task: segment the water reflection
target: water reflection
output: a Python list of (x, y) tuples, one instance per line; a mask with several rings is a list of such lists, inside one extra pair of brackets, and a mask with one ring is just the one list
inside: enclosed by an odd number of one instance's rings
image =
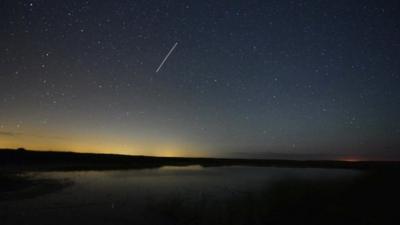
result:
[[(86, 219), (79, 219), (79, 224), (88, 220), (100, 224), (104, 221), (104, 217), (109, 219), (130, 220), (133, 216), (139, 218), (144, 214), (149, 215), (158, 207), (159, 202), (173, 202), (178, 199), (182, 199), (195, 205), (206, 200), (220, 202), (235, 195), (245, 195), (246, 193), (264, 191), (279, 181), (290, 179), (319, 180), (324, 179), (339, 179), (343, 180), (355, 178), (360, 172), (351, 170), (327, 169), (269, 168), (245, 167), (236, 166), (204, 168), (200, 166), (174, 167), (170, 165), (156, 169), (111, 171), (52, 172), (35, 173), (34, 177), (50, 179), (67, 179), (73, 181), (74, 185), (68, 187), (63, 190), (31, 199), (27, 199), (4, 203), (0, 202), (1, 216), (7, 215), (8, 219), (12, 217), (14, 222), (24, 223), (39, 218), (53, 218), (57, 215), (63, 218), (62, 222), (69, 223), (75, 223), (76, 219), (72, 220), (67, 215), (86, 215)], [(160, 207), (170, 207), (164, 205)]]
[(331, 179), (335, 178), (346, 179), (351, 178), (358, 174), (358, 171), (334, 169), (303, 169), (285, 168), (241, 167), (242, 166), (204, 168), (200, 166), (188, 166), (184, 167), (167, 166), (156, 169), (108, 171), (64, 172), (52, 172), (36, 174), (36, 176), (48, 178), (61, 179), (69, 179), (75, 182), (74, 188), (64, 191), (71, 195), (79, 196), (79, 199), (89, 197), (85, 194), (90, 190), (90, 196), (99, 195), (96, 199), (100, 198), (103, 194), (117, 197), (122, 195), (131, 197), (147, 195), (168, 195), (172, 193), (186, 194), (190, 195), (193, 192), (199, 192), (223, 194), (228, 189), (234, 191), (252, 191), (260, 188), (264, 189), (278, 181), (286, 179)]

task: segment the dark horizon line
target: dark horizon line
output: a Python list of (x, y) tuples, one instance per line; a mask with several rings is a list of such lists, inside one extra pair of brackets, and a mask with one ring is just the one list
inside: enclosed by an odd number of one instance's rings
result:
[[(255, 153), (243, 154), (246, 155), (266, 155), (262, 158), (244, 157), (235, 157), (237, 156), (227, 157), (223, 156), (221, 157), (215, 156), (217, 157), (183, 156), (164, 156), (142, 155), (115, 153), (90, 152), (76, 151), (70, 150), (32, 149), (28, 149), (21, 147), (19, 148), (0, 148), (0, 151), (23, 151), (35, 153), (46, 153), (67, 154), (96, 155), (108, 156), (129, 157), (159, 158), (174, 159), (199, 159), (222, 160), (233, 160), (256, 161), (273, 161), (314, 162), (350, 162), (348, 163), (357, 162), (389, 162), (400, 163), (400, 159), (390, 159), (380, 160), (362, 159), (366, 157), (356, 155), (352, 156), (351, 155), (339, 154), (297, 154), (269, 152), (261, 153)], [(320, 157), (322, 156), (329, 156), (333, 157), (329, 159), (328, 158), (320, 159), (316, 158), (312, 159), (312, 157)], [(284, 158), (292, 155), (296, 156), (293, 158)], [(271, 155), (271, 157), (264, 157), (268, 155)], [(308, 156), (310, 158), (303, 158)]]
[(20, 149), (0, 149), (0, 170), (9, 171), (83, 171), (93, 170), (95, 171), (104, 170), (145, 169), (154, 169), (166, 166), (189, 166), (198, 165), (202, 167), (242, 166), (261, 167), (292, 168), (348, 169), (365, 170), (375, 170), (396, 171), (400, 170), (400, 161), (354, 161), (312, 160), (290, 160), (268, 159), (239, 159), (217, 158), (168, 157), (124, 155), (99, 153), (84, 153), (51, 151), (36, 151)]

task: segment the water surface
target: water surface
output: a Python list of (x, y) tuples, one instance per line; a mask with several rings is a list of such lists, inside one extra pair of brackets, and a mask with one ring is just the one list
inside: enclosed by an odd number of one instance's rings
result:
[(62, 190), (49, 194), (38, 196), (28, 199), (0, 202), (1, 218), (7, 224), (66, 224), (81, 223), (109, 224), (112, 220), (113, 224), (145, 223), (155, 218), (151, 215), (160, 209), (165, 210), (180, 205), (182, 200), (192, 205), (201, 204), (205, 202), (223, 203), (227, 199), (251, 193), (264, 192), (279, 182), (292, 179), (314, 180), (318, 181), (335, 179), (344, 180), (350, 180), (358, 176), (361, 172), (352, 170), (334, 169), (323, 169), (244, 167), (239, 166), (227, 167), (216, 167), (204, 168), (200, 166), (174, 167), (167, 166), (159, 169), (108, 171), (56, 172), (47, 172), (31, 173), (36, 178), (70, 180), (74, 184)]

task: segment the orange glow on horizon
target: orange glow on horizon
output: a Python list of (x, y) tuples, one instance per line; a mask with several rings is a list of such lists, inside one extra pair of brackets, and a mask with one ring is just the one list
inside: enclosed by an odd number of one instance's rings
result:
[(22, 144), (5, 144), (2, 142), (0, 142), (0, 149), (11, 149), (24, 148), (28, 150), (43, 151), (61, 151), (83, 153), (89, 153), (110, 154), (133, 155), (155, 156), (162, 157), (205, 157), (205, 155), (201, 154), (192, 153), (191, 151), (176, 149), (165, 149), (165, 148), (150, 150), (138, 149), (126, 147), (117, 146), (113, 147), (111, 146), (107, 147), (93, 146), (73, 146), (73, 145), (62, 147), (60, 146), (54, 147), (50, 145)]
[(126, 140), (122, 138), (105, 135), (78, 136), (68, 136), (57, 138), (51, 138), (50, 136), (42, 135), (20, 135), (0, 136), (0, 148), (9, 148), (14, 149), (23, 147), (30, 150), (47, 151), (66, 151), (88, 153), (104, 153), (113, 154), (136, 155), (161, 156), (166, 157), (186, 157), (207, 156), (201, 151), (192, 150), (198, 148), (192, 145), (170, 141), (154, 139), (138, 140)]

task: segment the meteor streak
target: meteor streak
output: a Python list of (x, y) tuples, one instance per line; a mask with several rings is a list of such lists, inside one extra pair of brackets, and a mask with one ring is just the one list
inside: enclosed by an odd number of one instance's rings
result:
[(165, 62), (168, 58), (170, 55), (174, 50), (178, 44), (178, 42), (176, 42), (165, 57), (159, 66), (156, 71), (156, 73), (161, 69)]

